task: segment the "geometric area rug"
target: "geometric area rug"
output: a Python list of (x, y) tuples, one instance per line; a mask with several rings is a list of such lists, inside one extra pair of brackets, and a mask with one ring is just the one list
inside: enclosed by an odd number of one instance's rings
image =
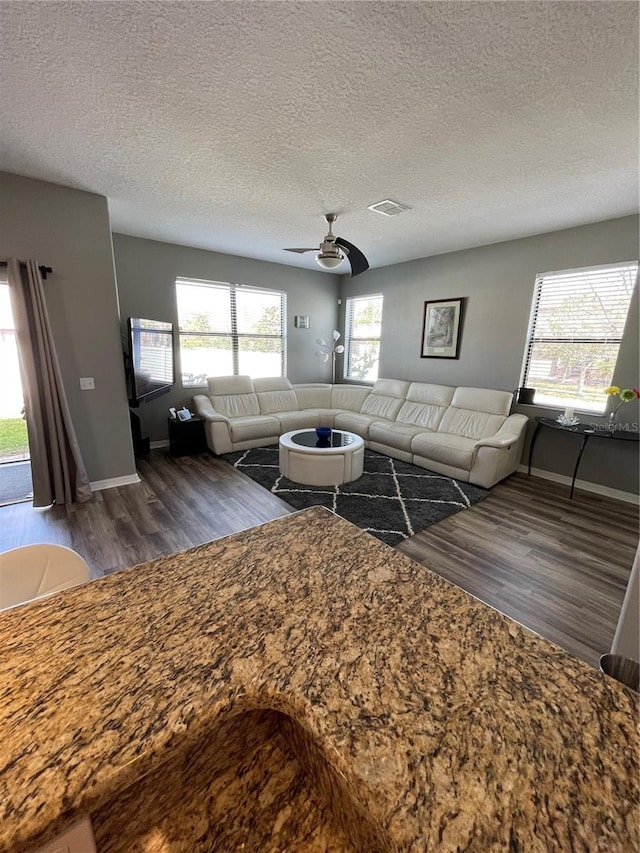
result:
[(420, 468), (369, 450), (365, 450), (364, 473), (358, 480), (341, 485), (320, 487), (296, 484), (279, 473), (279, 450), (277, 446), (245, 450), (223, 455), (223, 459), (297, 510), (320, 504), (391, 546), (409, 537), (433, 524), (486, 498), (490, 492), (486, 489)]

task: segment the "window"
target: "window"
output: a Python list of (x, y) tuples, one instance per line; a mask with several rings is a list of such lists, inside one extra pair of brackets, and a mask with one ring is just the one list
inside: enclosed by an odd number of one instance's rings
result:
[(383, 294), (378, 294), (346, 299), (344, 379), (374, 382), (378, 377), (383, 299)]
[(563, 407), (569, 404), (581, 410), (596, 413), (604, 413), (607, 399), (602, 390), (611, 384), (631, 298), (638, 274), (638, 262), (539, 274), (536, 279), (522, 379), (522, 384), (536, 389), (535, 402), (556, 407)]
[(178, 278), (176, 282), (180, 354), (183, 386), (205, 385), (207, 376), (246, 374), (255, 377), (286, 375), (286, 293), (226, 283), (201, 281)]

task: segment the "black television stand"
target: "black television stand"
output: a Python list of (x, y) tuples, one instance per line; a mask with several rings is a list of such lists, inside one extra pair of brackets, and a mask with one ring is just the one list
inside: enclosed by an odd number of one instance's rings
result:
[(140, 417), (130, 408), (130, 420), (133, 444), (134, 454), (135, 458), (144, 458), (148, 455), (150, 448), (150, 438), (142, 436)]

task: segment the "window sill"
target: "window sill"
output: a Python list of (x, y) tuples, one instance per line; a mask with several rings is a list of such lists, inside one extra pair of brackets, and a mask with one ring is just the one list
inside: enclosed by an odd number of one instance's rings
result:
[(362, 386), (373, 387), (375, 381), (360, 380), (348, 378), (344, 378), (340, 380), (335, 384), (341, 384)]

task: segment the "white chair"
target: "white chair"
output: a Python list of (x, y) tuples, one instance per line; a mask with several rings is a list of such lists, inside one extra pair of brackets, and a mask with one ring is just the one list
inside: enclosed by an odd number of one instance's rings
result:
[(86, 582), (90, 580), (90, 569), (84, 559), (70, 548), (55, 544), (34, 544), (19, 547), (0, 553), (0, 609), (11, 607)]

